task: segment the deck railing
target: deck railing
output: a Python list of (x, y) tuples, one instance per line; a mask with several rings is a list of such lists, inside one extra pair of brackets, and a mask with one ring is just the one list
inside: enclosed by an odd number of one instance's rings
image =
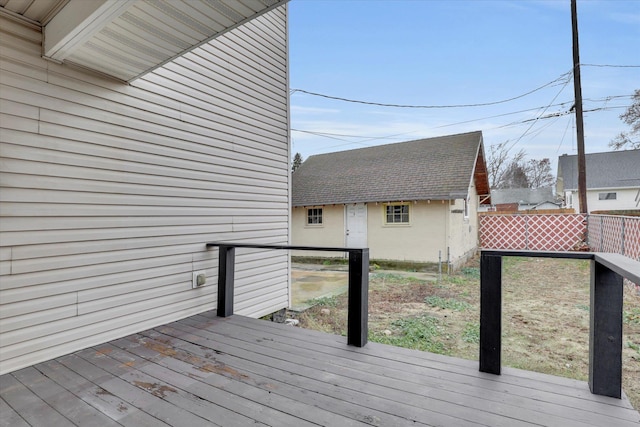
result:
[(347, 344), (359, 347), (366, 346), (368, 335), (368, 316), (369, 248), (316, 247), (306, 246), (271, 245), (217, 242), (206, 243), (208, 248), (215, 247), (219, 249), (217, 316), (227, 317), (233, 314), (234, 292), (235, 248), (314, 251), (343, 252), (348, 252), (348, 305), (347, 328)]
[[(589, 385), (591, 393), (620, 398), (622, 387), (622, 327), (623, 305), (623, 278), (640, 284), (640, 262), (631, 259), (619, 254), (608, 253), (523, 251), (505, 250), (483, 250), (481, 254), (480, 267), (481, 272), (480, 319), (480, 371), (500, 375), (501, 363), (502, 270), (502, 257), (509, 256), (580, 259), (591, 260), (590, 299), (589, 356)], [(551, 284), (559, 287), (565, 284)]]

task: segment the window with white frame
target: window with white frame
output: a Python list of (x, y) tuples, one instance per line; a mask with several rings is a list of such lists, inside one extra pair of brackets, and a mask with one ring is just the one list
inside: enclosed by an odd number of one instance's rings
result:
[(616, 200), (617, 198), (617, 193), (615, 192), (609, 192), (605, 193), (599, 193), (598, 196), (599, 200)]
[(409, 204), (393, 204), (386, 206), (385, 221), (386, 224), (409, 224)]
[(308, 208), (307, 211), (307, 225), (322, 225), (323, 223), (323, 209), (321, 208)]

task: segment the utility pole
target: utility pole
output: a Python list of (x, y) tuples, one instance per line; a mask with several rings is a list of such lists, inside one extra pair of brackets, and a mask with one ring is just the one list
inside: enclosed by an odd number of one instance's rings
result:
[(581, 89), (580, 68), (578, 34), (577, 9), (576, 0), (571, 0), (572, 33), (573, 39), (573, 70), (576, 118), (578, 163), (578, 185), (580, 212), (584, 214), (588, 213), (587, 204), (586, 171), (586, 163), (584, 141), (583, 114)]

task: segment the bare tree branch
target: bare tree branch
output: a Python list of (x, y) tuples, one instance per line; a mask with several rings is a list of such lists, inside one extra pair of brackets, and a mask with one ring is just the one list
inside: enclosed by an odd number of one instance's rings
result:
[(632, 128), (627, 132), (622, 132), (609, 142), (609, 146), (615, 150), (630, 149), (640, 149), (640, 89), (636, 89), (632, 98), (632, 103), (623, 114), (620, 115), (620, 119)]

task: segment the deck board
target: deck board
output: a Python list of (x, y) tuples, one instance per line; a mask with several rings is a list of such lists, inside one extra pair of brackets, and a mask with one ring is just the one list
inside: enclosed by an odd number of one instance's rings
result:
[(391, 426), (598, 426), (602, 425), (639, 426), (640, 416), (626, 400), (592, 395), (584, 382), (514, 369), (503, 369), (503, 375), (497, 376), (479, 372), (477, 362), (372, 343), (363, 348), (347, 346), (343, 337), (237, 316), (218, 318), (214, 312), (207, 312), (1, 376), (0, 425), (94, 426), (233, 426), (237, 425), (276, 426), (361, 426), (368, 425)]
[[(417, 381), (416, 375), (429, 377), (427, 385), (432, 386), (440, 380), (444, 380), (443, 388), (452, 383), (450, 390), (464, 394), (467, 388), (471, 395), (478, 394), (477, 386), (485, 389), (482, 394), (483, 398), (489, 399), (496, 394), (491, 390), (507, 391), (508, 395), (501, 393), (495, 396), (497, 402), (516, 396), (521, 396), (530, 405), (531, 399), (544, 401), (576, 409), (578, 415), (583, 411), (596, 411), (606, 414), (615, 412), (617, 406), (632, 408), (627, 400), (608, 398), (591, 394), (583, 382), (575, 380), (518, 370), (504, 369), (509, 375), (496, 376), (475, 371), (470, 378), (469, 369), (477, 371), (477, 362), (399, 348), (386, 346), (371, 346), (364, 351), (354, 347), (349, 347), (345, 350), (361, 355), (354, 360), (365, 361), (365, 370), (370, 365), (381, 366), (384, 372), (398, 368), (402, 373), (390, 372), (390, 376), (404, 378), (409, 381)], [(340, 342), (341, 337), (323, 334), (317, 338), (324, 340), (315, 345), (306, 342), (305, 349), (323, 353), (332, 358), (339, 353), (331, 350), (332, 346), (344, 352), (344, 344)], [(353, 365), (354, 356), (345, 355), (335, 360), (335, 363)], [(286, 331), (286, 335), (278, 341), (295, 344), (295, 338), (290, 337), (293, 331)], [(249, 335), (253, 332), (254, 328), (246, 330)], [(631, 411), (630, 420), (636, 419)], [(296, 331), (306, 334), (310, 331)], [(221, 332), (221, 327), (215, 330)], [(264, 326), (258, 324), (256, 328)]]
[[(547, 417), (546, 424), (578, 425), (594, 421), (607, 422), (607, 418), (595, 413), (588, 413), (565, 406), (553, 404), (548, 413), (529, 409), (532, 402), (528, 395), (532, 391), (531, 387), (522, 388), (510, 387), (506, 394), (504, 384), (494, 381), (495, 375), (476, 373), (477, 365), (473, 364), (473, 386), (468, 388), (469, 375), (448, 372), (442, 368), (431, 373), (429, 369), (416, 369), (404, 361), (396, 362), (394, 367), (389, 359), (374, 358), (369, 355), (347, 350), (346, 355), (344, 348), (329, 353), (327, 344), (313, 349), (308, 342), (303, 348), (296, 351), (296, 363), (312, 365), (317, 369), (334, 370), (336, 366), (327, 368), (327, 363), (316, 359), (318, 354), (325, 354), (332, 364), (338, 364), (341, 376), (349, 379), (350, 385), (340, 384), (346, 387), (352, 387), (355, 380), (364, 382), (364, 389), (377, 390), (373, 385), (381, 386), (380, 395), (388, 395), (388, 387), (394, 388), (394, 397), (387, 399), (402, 402), (414, 402), (416, 395), (424, 397), (413, 404), (431, 408), (448, 413), (454, 412), (458, 416), (474, 423), (485, 422), (498, 426), (504, 421), (508, 425), (519, 425), (519, 420), (509, 419), (514, 411), (528, 423), (540, 422), (540, 416)], [(276, 341), (264, 340), (259, 351), (266, 355), (265, 347), (275, 350), (267, 354), (277, 358), (278, 348), (286, 354), (296, 348), (296, 344), (285, 345), (282, 338)], [(557, 392), (538, 392), (535, 398), (557, 403), (559, 397)], [(242, 339), (249, 343), (254, 340), (261, 340), (261, 336), (247, 328), (242, 334)], [(450, 406), (443, 408), (440, 399), (450, 402), (456, 402), (463, 395), (465, 400), (463, 407)], [(487, 401), (487, 394), (491, 393), (492, 389), (500, 389), (500, 392), (493, 392), (493, 400)], [(514, 406), (512, 396), (519, 394), (524, 395)], [(437, 389), (438, 395), (435, 402), (431, 397), (433, 389)], [(216, 332), (225, 333), (225, 326), (216, 327)], [(508, 404), (487, 408), (495, 402), (502, 402)], [(243, 350), (251, 350), (251, 345), (244, 345)], [(478, 387), (486, 388), (480, 395)], [(371, 367), (375, 367), (375, 375), (371, 373)], [(478, 374), (487, 378), (476, 378)], [(180, 324), (193, 321), (188, 319)], [(200, 335), (212, 334), (207, 331)], [(578, 399), (574, 404), (583, 402)], [(600, 410), (610, 409), (606, 406)]]

